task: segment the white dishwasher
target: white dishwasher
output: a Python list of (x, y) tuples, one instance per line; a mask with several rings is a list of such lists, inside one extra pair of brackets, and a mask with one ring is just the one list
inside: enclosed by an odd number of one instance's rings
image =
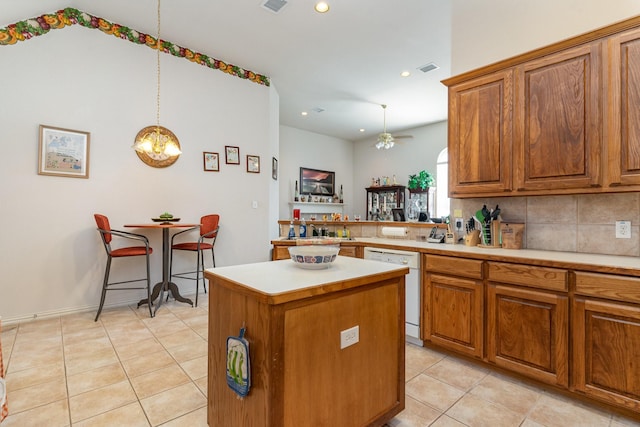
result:
[(405, 299), (406, 305), (405, 309), (406, 317), (406, 341), (422, 346), (423, 342), (420, 338), (420, 256), (419, 252), (413, 252), (391, 249), (364, 247), (364, 259), (372, 260), (401, 265), (409, 267), (409, 273), (405, 277)]

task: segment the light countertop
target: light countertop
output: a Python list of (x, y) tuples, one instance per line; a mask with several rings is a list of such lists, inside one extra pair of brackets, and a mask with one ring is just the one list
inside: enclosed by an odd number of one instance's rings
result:
[(457, 253), (463, 256), (471, 256), (476, 257), (480, 256), (508, 258), (517, 258), (521, 260), (553, 262), (564, 263), (574, 265), (602, 266), (617, 269), (636, 269), (640, 275), (640, 257), (595, 254), (541, 250), (523, 249), (486, 248), (466, 246), (462, 244), (452, 244), (420, 242), (414, 240), (404, 239), (374, 238), (356, 237), (355, 241), (365, 244), (393, 246), (406, 250), (414, 249), (418, 251), (422, 250), (439, 251), (445, 253), (449, 252), (453, 255)]
[[(541, 264), (550, 263), (560, 267), (578, 269), (582, 266), (596, 270), (624, 270), (624, 274), (631, 274), (640, 277), (640, 257), (555, 251), (544, 250), (488, 248), (466, 246), (462, 244), (429, 243), (424, 241), (417, 241), (413, 239), (399, 238), (357, 237), (350, 240), (345, 239), (343, 243), (387, 248), (455, 256), (455, 255), (477, 259), (498, 260), (520, 262), (528, 262), (534, 264)], [(295, 244), (294, 241), (283, 238), (272, 241), (291, 242), (288, 244)]]
[(338, 256), (328, 269), (308, 270), (295, 266), (291, 259), (223, 267), (209, 268), (206, 272), (242, 285), (265, 295), (277, 295), (314, 287), (323, 286), (369, 277), (374, 281), (380, 280), (374, 276), (386, 273), (408, 274), (408, 268), (403, 266), (343, 256)]

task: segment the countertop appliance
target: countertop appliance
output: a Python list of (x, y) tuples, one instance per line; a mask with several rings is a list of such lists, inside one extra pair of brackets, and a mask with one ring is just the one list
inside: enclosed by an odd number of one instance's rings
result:
[(406, 305), (405, 309), (406, 317), (406, 341), (418, 345), (423, 346), (423, 342), (420, 338), (420, 256), (419, 252), (411, 252), (402, 250), (364, 247), (364, 259), (374, 260), (389, 263), (403, 265), (409, 267), (409, 273), (405, 277), (405, 291)]

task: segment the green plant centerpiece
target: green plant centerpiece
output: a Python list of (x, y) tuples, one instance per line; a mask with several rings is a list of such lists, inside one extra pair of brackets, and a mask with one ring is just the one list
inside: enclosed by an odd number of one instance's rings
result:
[(426, 190), (430, 187), (434, 186), (435, 180), (433, 176), (428, 172), (422, 169), (418, 174), (410, 175), (409, 176), (408, 186), (409, 190)]

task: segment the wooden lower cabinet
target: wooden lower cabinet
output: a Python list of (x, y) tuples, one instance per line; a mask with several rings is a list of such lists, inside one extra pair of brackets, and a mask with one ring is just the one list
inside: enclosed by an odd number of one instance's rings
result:
[(568, 296), (517, 287), (490, 283), (487, 290), (487, 355), (488, 361), (497, 365), (547, 383), (564, 387), (568, 387)]
[[(426, 255), (424, 264), (426, 269), (423, 292), (422, 313), (422, 338), (438, 345), (481, 359), (483, 355), (483, 315), (484, 317), (482, 270), (482, 261), (431, 255)], [(446, 271), (450, 274), (441, 274)]]
[(274, 243), (272, 251), (272, 261), (287, 259), (291, 258), (290, 257), (288, 250), (288, 248), (293, 245), (275, 245)]
[(487, 361), (552, 385), (568, 387), (569, 369), (569, 355), (568, 351), (569, 329), (568, 271), (563, 269), (497, 262), (488, 262), (486, 345), (487, 344)]
[(576, 273), (576, 292), (583, 295), (576, 296), (573, 304), (572, 333), (573, 343), (573, 370), (572, 381), (574, 390), (600, 400), (630, 409), (636, 412), (640, 411), (640, 308), (637, 304), (640, 299), (640, 279), (622, 276), (587, 273)]

